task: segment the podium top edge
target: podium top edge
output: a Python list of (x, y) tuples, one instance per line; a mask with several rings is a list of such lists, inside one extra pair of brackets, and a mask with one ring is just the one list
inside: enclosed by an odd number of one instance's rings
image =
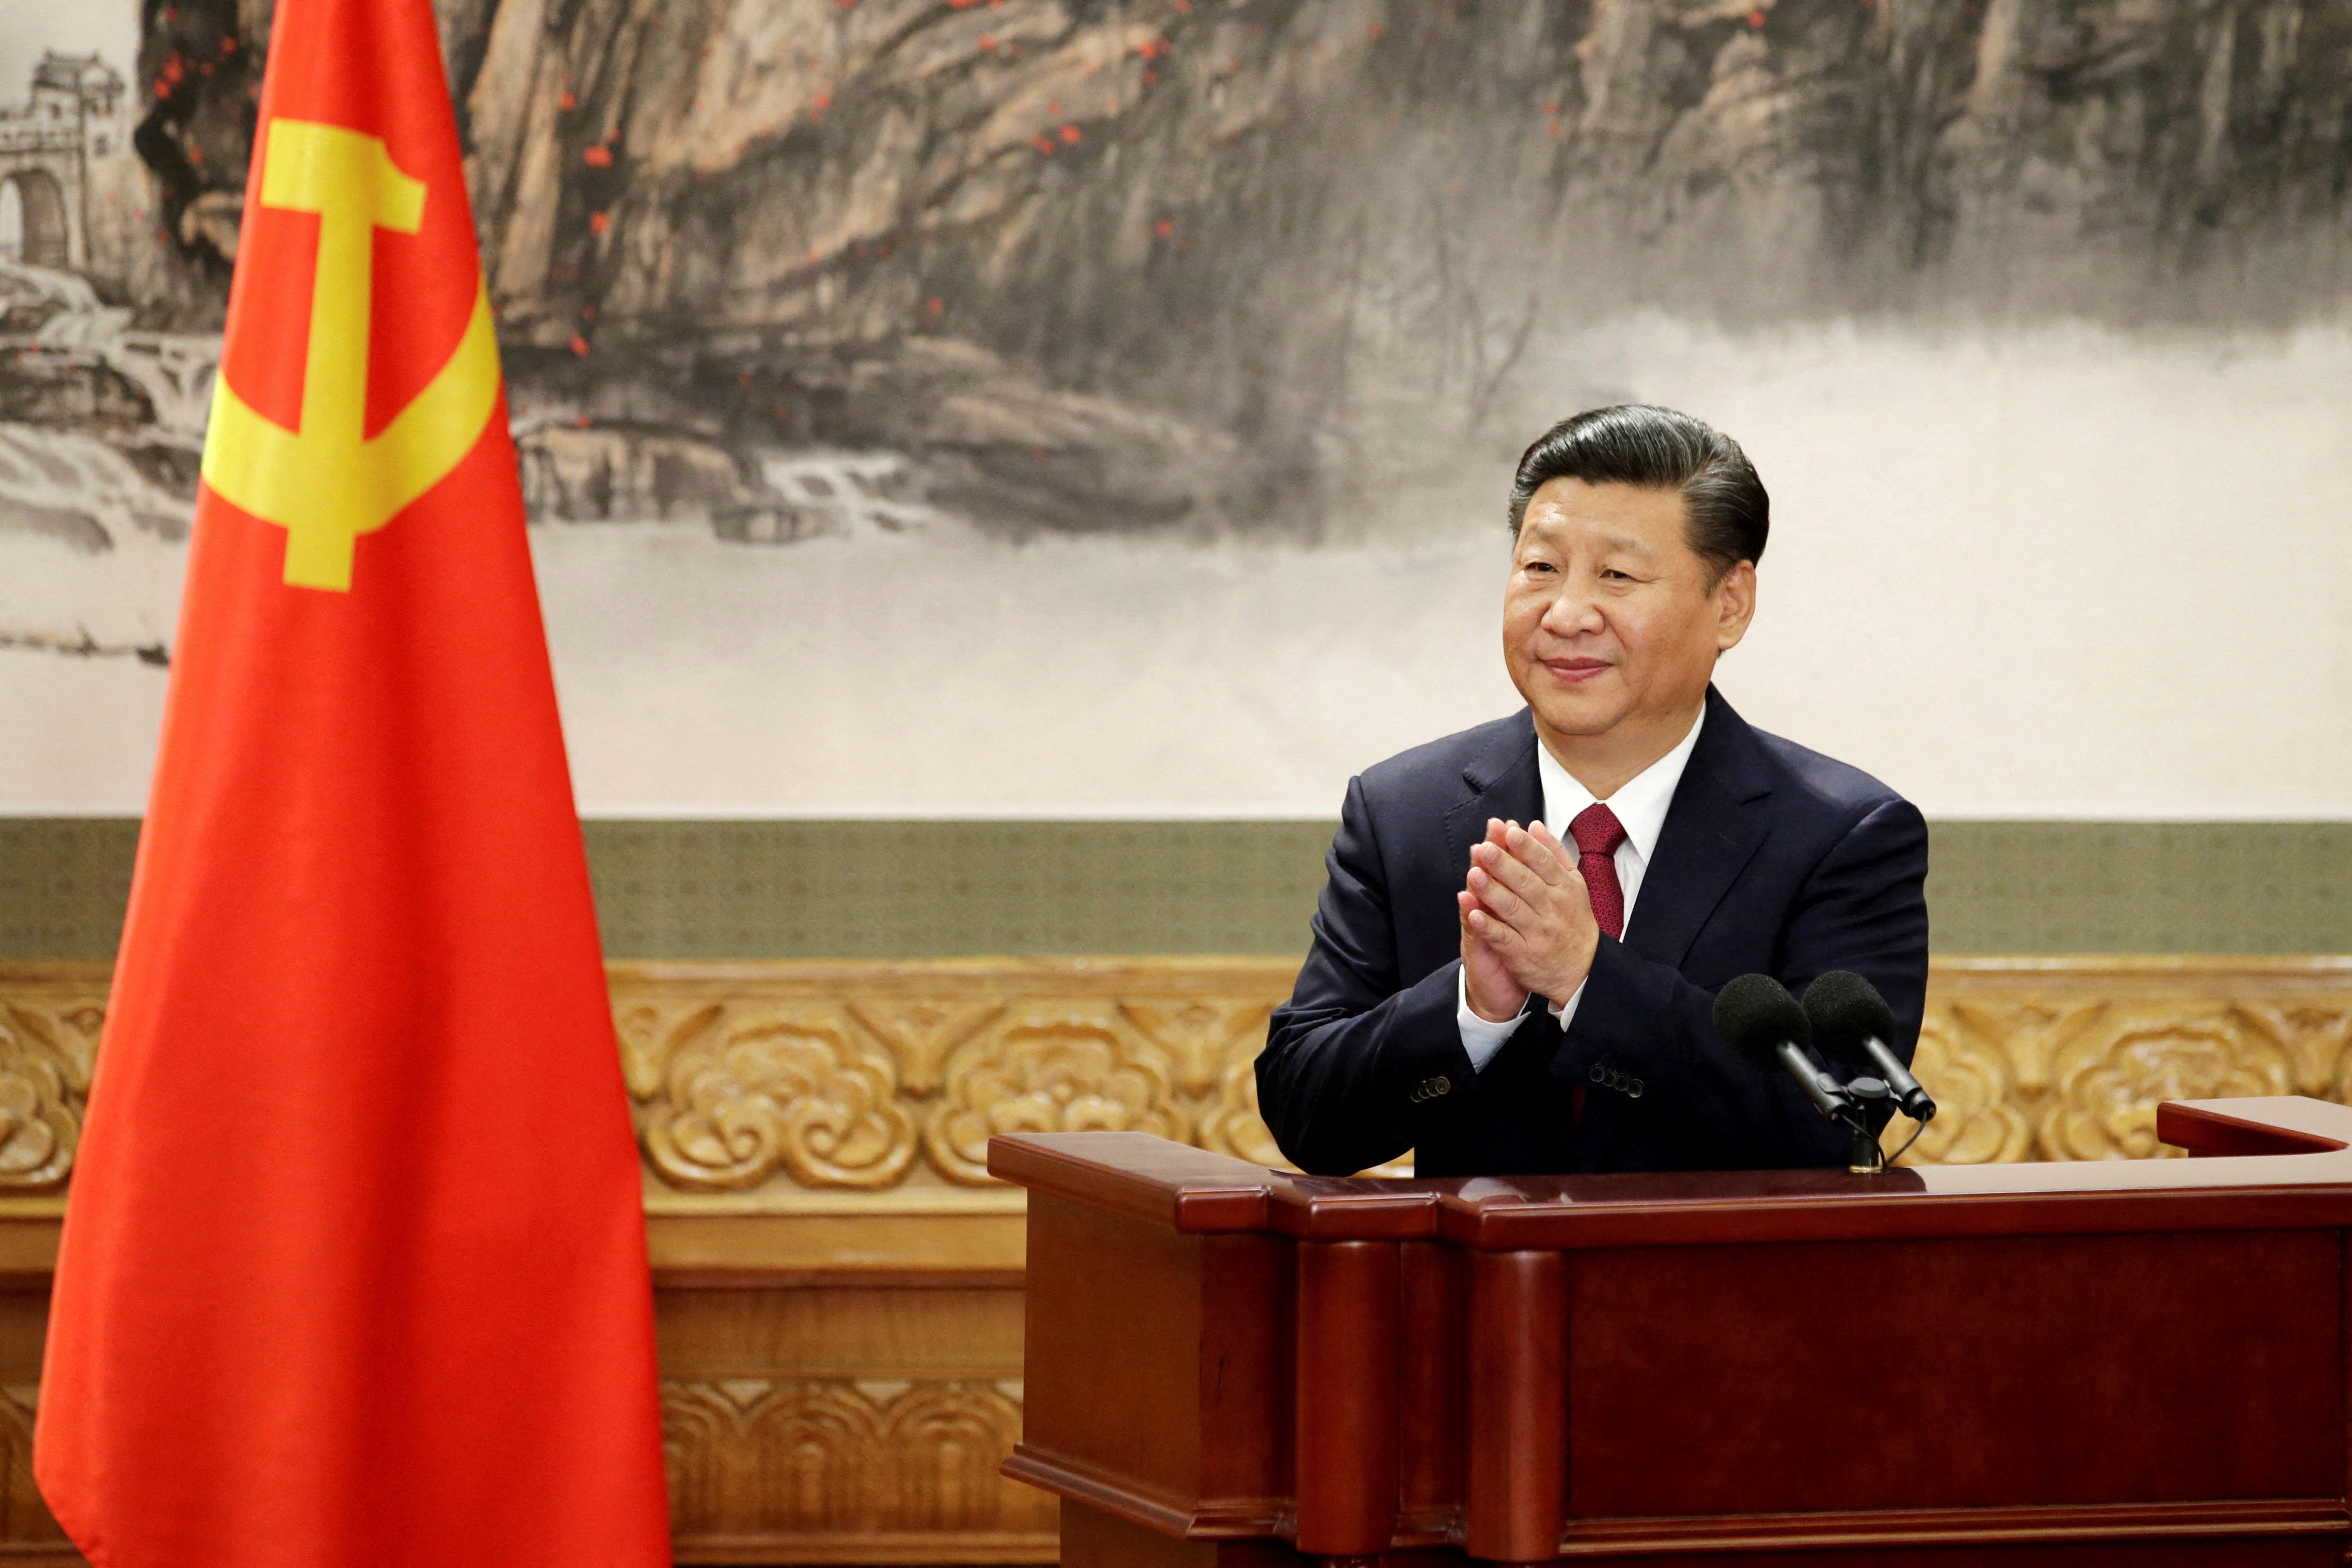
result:
[(1385, 1179), (1299, 1176), (1131, 1132), (1002, 1135), (991, 1141), (990, 1171), (1033, 1192), (1193, 1234), (1263, 1231), (1310, 1241), (1433, 1240), (1478, 1249), (1505, 1250), (2034, 1234), (2352, 1227), (2352, 1107), (2287, 1095), (2167, 1103), (2159, 1109), (2158, 1134), (2200, 1158), (1895, 1168), (1874, 1176), (1824, 1169)]

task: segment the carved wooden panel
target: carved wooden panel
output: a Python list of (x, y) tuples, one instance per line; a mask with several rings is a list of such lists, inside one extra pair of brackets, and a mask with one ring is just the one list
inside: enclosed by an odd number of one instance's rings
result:
[[(1257, 1112), (1252, 1062), (1296, 969), (1288, 960), (1206, 958), (906, 962), (621, 963), (611, 966), (616, 1024), (644, 1155), (649, 1208), (755, 1211), (793, 1206), (798, 1195), (987, 1187), (985, 1140), (997, 1131), (1141, 1130), (1275, 1166), (1282, 1162)], [(2352, 1102), (2352, 959), (2097, 958), (1949, 960), (1936, 965), (1916, 1069), (1944, 1109), (1906, 1156), (1914, 1164), (2158, 1155), (2153, 1107), (2164, 1098), (2290, 1092)], [(0, 965), (0, 1193), (57, 1194), (68, 1176), (104, 1009), (103, 965)]]
[(617, 1009), (616, 1024), (648, 1174), (669, 1186), (687, 1190), (745, 1191), (778, 1180), (806, 1187), (872, 1188), (895, 1185), (914, 1158), (916, 1123), (901, 1102), (896, 1062), (864, 1038), (840, 1002), (747, 1009), (690, 997), (677, 1004), (644, 1003)]
[(1025, 1542), (1032, 1551), (1050, 1559), (1057, 1513), (1051, 1497), (1003, 1479), (997, 1469), (1020, 1434), (1020, 1384), (956, 1379), (744, 1378), (664, 1382), (662, 1408), (672, 1486), (673, 1529), (683, 1561), (707, 1560), (754, 1540), (792, 1542), (794, 1560), (814, 1563), (852, 1562), (884, 1538), (919, 1536), (940, 1554)]
[(1286, 995), (1295, 966), (1277, 961), (1213, 959), (613, 966), (616, 1014), (646, 1163), (649, 1206), (659, 1212), (675, 1194), (697, 1193), (696, 1212), (730, 1206), (756, 1211), (811, 1191), (994, 1187), (984, 1171), (987, 1138), (1009, 1131), (1136, 1130), (1262, 1158), (1277, 1158), (1255, 1109), (1250, 1068), (1274, 1007)]
[(68, 1179), (79, 1134), (81, 1114), (103, 1019), (103, 982), (12, 985), (6, 969), (0, 967), (0, 1192), (35, 1193), (59, 1189)]
[[(2098, 1159), (2176, 1155), (2155, 1140), (2155, 1106), (2166, 1099), (2294, 1093), (2347, 1102), (2352, 1084), (2352, 960), (2151, 959), (1976, 960), (1937, 966), (1914, 1071), (1939, 1101), (1939, 1113), (1907, 1157), (1910, 1164)], [(1899, 1119), (1889, 1137), (1908, 1137), (1911, 1124)]]

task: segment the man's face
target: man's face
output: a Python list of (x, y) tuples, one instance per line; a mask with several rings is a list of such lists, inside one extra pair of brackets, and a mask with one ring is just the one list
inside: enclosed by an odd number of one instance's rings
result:
[(1686, 542), (1684, 501), (1678, 491), (1559, 478), (1545, 484), (1529, 502), (1517, 545), (1505, 604), (1504, 649), (1510, 675), (1542, 728), (1558, 737), (1589, 737), (1680, 725), (1696, 713), (1719, 653), (1739, 642), (1754, 612), (1753, 565), (1741, 562), (1711, 584), (1707, 566)]

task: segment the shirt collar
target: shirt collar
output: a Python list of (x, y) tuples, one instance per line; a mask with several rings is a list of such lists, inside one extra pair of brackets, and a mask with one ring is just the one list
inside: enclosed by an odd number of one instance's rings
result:
[[(1675, 794), (1704, 726), (1704, 706), (1686, 735), (1668, 752), (1619, 789), (1608, 802), (1643, 865), (1653, 857)], [(1537, 749), (1547, 822), (1565, 841), (1572, 820), (1595, 802), (1595, 798), (1554, 758), (1538, 737)]]

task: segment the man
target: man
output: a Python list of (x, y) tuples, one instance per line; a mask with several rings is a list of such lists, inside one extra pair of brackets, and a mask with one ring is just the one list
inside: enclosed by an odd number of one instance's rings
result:
[(1504, 656), (1526, 710), (1391, 758), (1350, 781), (1305, 967), (1255, 1064), (1262, 1112), (1286, 1155), (1307, 1171), (1344, 1175), (1414, 1151), (1422, 1176), (1843, 1166), (1849, 1141), (1785, 1074), (1761, 1074), (1730, 1053), (1712, 1026), (1713, 992), (1738, 974), (1767, 972), (1794, 989), (1832, 968), (1858, 971), (1882, 990), (1898, 1019), (1895, 1051), (1908, 1059), (1921, 1019), (1927, 968), (1927, 827), (1916, 808), (1861, 771), (1748, 727), (1711, 686), (1714, 664), (1748, 630), (1769, 523), (1769, 496), (1739, 446), (1696, 419), (1657, 407), (1622, 406), (1580, 413), (1542, 435), (1521, 458), (1509, 507), (1515, 545), (1504, 612)]

